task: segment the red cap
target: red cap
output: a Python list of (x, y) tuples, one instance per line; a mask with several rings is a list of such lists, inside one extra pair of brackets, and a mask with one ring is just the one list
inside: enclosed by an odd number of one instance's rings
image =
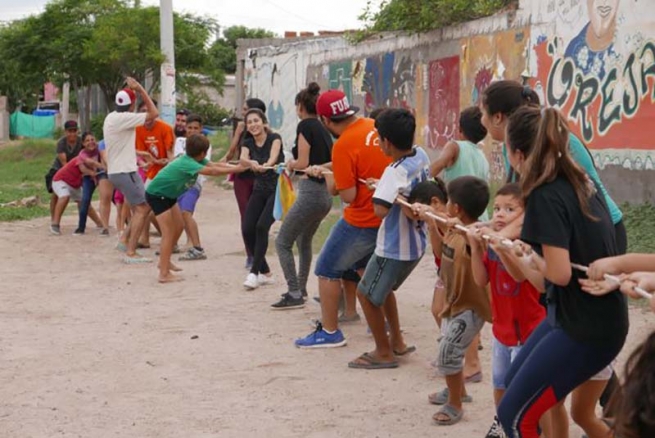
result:
[(136, 102), (136, 94), (132, 89), (126, 88), (121, 90), (117, 93), (115, 98), (115, 102), (117, 106), (122, 107), (128, 106), (135, 102)]
[(337, 121), (342, 120), (355, 114), (359, 111), (358, 107), (349, 105), (347, 96), (340, 90), (333, 89), (325, 92), (320, 95), (316, 103), (317, 114), (326, 118)]

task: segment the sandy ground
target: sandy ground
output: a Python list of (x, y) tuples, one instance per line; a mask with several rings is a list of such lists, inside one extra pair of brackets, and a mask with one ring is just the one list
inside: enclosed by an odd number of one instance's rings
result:
[[(51, 437), (154, 437), (158, 438), (243, 437), (269, 436), (274, 437), (484, 437), (494, 413), (490, 383), (490, 326), (484, 328), (482, 357), (485, 374), (483, 383), (468, 386), (475, 402), (467, 406), (464, 420), (454, 427), (433, 426), (431, 416), (437, 409), (427, 403), (427, 394), (443, 387), (445, 381), (436, 377), (429, 363), (436, 353), (436, 327), (429, 311), (435, 273), (427, 256), (399, 293), (399, 307), (407, 341), (419, 347), (417, 352), (403, 360), (397, 370), (369, 371), (347, 369), (347, 362), (373, 346), (364, 322), (343, 327), (349, 342), (346, 348), (310, 351), (297, 350), (291, 341), (312, 331), (307, 321), (320, 315), (318, 305), (311, 302), (302, 310), (275, 312), (268, 307), (285, 290), (275, 255), (271, 258), (278, 284), (247, 293), (241, 286), (246, 274), (233, 194), (209, 184), (196, 213), (209, 260), (184, 263), (186, 281), (177, 284), (157, 285), (155, 266), (123, 266), (119, 252), (114, 251), (115, 238), (101, 238), (93, 232), (81, 237), (72, 236), (76, 219), (72, 216), (63, 218), (64, 237), (49, 236), (46, 219), (0, 225), (0, 297), (0, 436), (6, 438)], [(655, 327), (655, 315), (632, 308), (630, 338), (623, 357)], [(571, 437), (580, 437), (580, 431), (573, 425)], [(310, 295), (316, 293), (316, 281), (311, 280)]]

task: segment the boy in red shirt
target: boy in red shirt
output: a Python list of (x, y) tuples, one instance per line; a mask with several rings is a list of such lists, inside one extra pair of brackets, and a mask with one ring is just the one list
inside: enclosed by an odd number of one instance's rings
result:
[[(493, 242), (485, 253), (486, 242), (481, 238), (481, 234), (493, 234), (502, 230), (509, 224), (523, 215), (524, 209), (520, 187), (516, 184), (507, 184), (498, 191), (494, 200), (492, 224), (492, 231), (481, 228), (471, 229), (468, 234), (471, 250), (471, 261), (474, 280), (480, 286), (490, 285), (491, 297), (493, 344), (492, 349), (492, 369), (495, 405), (498, 406), (505, 391), (505, 378), (512, 362), (532, 332), (546, 316), (546, 310), (539, 301), (541, 292), (545, 290), (543, 278), (520, 282), (515, 281), (510, 272), (518, 268), (507, 251), (494, 251), (497, 242)], [(496, 418), (486, 438), (503, 437), (502, 430)]]

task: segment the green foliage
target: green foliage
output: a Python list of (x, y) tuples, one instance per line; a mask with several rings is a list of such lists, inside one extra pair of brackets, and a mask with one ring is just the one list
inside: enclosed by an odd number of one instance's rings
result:
[(51, 140), (27, 140), (18, 144), (0, 149), (0, 203), (6, 203), (32, 196), (38, 196), (41, 202), (37, 207), (0, 207), (0, 221), (22, 220), (45, 216), (49, 214), (48, 202), (49, 196), (45, 189), (44, 177), (51, 165), (55, 157), (55, 142)]
[(649, 253), (655, 253), (655, 234), (652, 233), (655, 228), (655, 208), (652, 204), (632, 205), (626, 204), (621, 206), (624, 216), (624, 223), (626, 227), (628, 236), (628, 252)]
[(491, 15), (512, 4), (518, 3), (516, 0), (383, 0), (380, 5), (379, 10), (374, 10), (373, 2), (369, 0), (366, 8), (359, 18), (366, 24), (366, 29), (358, 36), (363, 37), (372, 32), (389, 31), (424, 32)]
[(102, 113), (92, 117), (90, 123), (90, 129), (94, 136), (98, 142), (104, 138), (103, 129), (104, 121), (106, 117), (106, 114)]
[(189, 91), (187, 95), (187, 102), (184, 107), (191, 113), (196, 114), (201, 116), (206, 126), (220, 126), (223, 122), (223, 120), (231, 116), (230, 112), (226, 109), (219, 106), (210, 101), (206, 94), (202, 92)]
[(214, 42), (209, 50), (209, 54), (218, 69), (231, 74), (236, 73), (236, 52), (238, 39), (251, 39), (272, 38), (276, 36), (275, 33), (259, 28), (248, 28), (244, 26), (232, 26), (227, 28), (223, 32), (223, 37), (218, 39)]

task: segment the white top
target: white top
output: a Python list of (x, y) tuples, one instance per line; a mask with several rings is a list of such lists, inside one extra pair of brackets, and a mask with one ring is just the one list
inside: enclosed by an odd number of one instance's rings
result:
[[(178, 137), (175, 142), (174, 147), (174, 157), (177, 158), (178, 156), (186, 154), (186, 137)], [(197, 184), (200, 189), (203, 184), (208, 178), (202, 175), (198, 175)], [(206, 155), (207, 159), (211, 161), (212, 151), (212, 147), (210, 145)]]
[(136, 127), (145, 124), (147, 113), (115, 112), (111, 112), (105, 119), (103, 127), (103, 134), (106, 147), (107, 159), (107, 174), (126, 173), (138, 171), (135, 144), (136, 140)]
[(415, 146), (412, 154), (405, 156), (389, 165), (385, 170), (377, 185), (372, 202), (390, 209), (383, 221), (378, 231), (375, 252), (377, 256), (395, 260), (408, 261), (416, 260), (422, 257), (425, 251), (427, 242), (425, 225), (422, 221), (412, 220), (403, 213), (400, 205), (394, 203), (397, 196), (402, 195), (407, 198), (415, 186), (429, 178), (429, 170), (430, 160), (427, 154), (422, 148)]

